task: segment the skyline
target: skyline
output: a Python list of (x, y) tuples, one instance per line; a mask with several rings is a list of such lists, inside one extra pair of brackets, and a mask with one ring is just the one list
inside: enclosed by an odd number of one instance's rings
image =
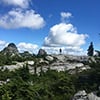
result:
[(7, 44), (12, 42), (16, 44), (20, 52), (25, 51), (29, 51), (33, 53), (37, 53), (37, 52), (41, 47), (50, 53), (57, 53), (60, 47), (61, 49), (62, 47), (63, 53), (78, 54), (86, 54), (86, 50), (87, 50), (90, 44), (90, 42), (93, 42), (94, 48), (96, 50), (100, 50), (100, 35), (99, 37), (100, 30), (99, 25), (100, 27), (100, 16), (99, 12), (100, 6), (99, 7), (100, 2), (99, 0), (95, 0), (89, 1), (91, 0), (86, 1), (76, 0), (74, 3), (73, 0), (65, 0), (61, 1), (53, 0), (48, 1), (46, 0), (18, 0), (9, 0), (11, 1), (5, 0), (1, 0), (0, 3), (1, 8), (0, 11), (0, 50), (2, 50)]

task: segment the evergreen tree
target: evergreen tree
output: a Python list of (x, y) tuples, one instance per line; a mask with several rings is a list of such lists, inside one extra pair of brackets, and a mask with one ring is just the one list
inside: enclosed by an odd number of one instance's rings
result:
[(8, 92), (6, 91), (7, 92), (3, 95), (2, 96), (2, 100), (11, 100), (11, 97), (10, 97)]
[(89, 47), (87, 51), (88, 51), (87, 55), (89, 56), (93, 56), (94, 49), (93, 46), (93, 42), (91, 42)]

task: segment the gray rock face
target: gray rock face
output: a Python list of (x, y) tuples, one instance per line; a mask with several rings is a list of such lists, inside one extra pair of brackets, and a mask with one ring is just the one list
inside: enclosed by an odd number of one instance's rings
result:
[(53, 61), (55, 59), (51, 56), (46, 56), (45, 59), (49, 61)]
[(100, 100), (100, 97), (97, 96), (93, 93), (92, 93), (88, 94), (88, 96), (89, 100)]
[(57, 58), (57, 61), (60, 62), (66, 62), (67, 58), (65, 55), (51, 55), (56, 58)]
[(72, 100), (100, 100), (100, 97), (96, 96), (93, 92), (88, 94), (87, 94), (85, 90), (81, 90), (83, 91), (78, 91), (74, 96)]
[(55, 58), (58, 59), (51, 64), (51, 69), (53, 69), (59, 71), (63, 71), (68, 70), (70, 74), (72, 74), (76, 72), (76, 68), (78, 72), (82, 72), (84, 70), (90, 69), (89, 65), (86, 65), (82, 62), (88, 61), (88, 58), (84, 56), (80, 56), (66, 55), (53, 55), (51, 56)]
[(78, 91), (74, 96), (72, 100), (89, 100), (88, 97), (88, 96), (85, 90), (81, 90), (83, 91)]
[(42, 49), (41, 48), (38, 52), (38, 56), (43, 56), (47, 55), (46, 51)]
[(1, 51), (4, 55), (8, 55), (7, 54), (14, 56), (12, 55), (19, 54), (18, 50), (15, 44), (13, 43), (11, 43)]

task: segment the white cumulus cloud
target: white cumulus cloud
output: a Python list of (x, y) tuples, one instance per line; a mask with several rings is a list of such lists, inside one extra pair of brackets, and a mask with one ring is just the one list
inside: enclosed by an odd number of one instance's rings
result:
[(66, 18), (72, 17), (72, 14), (69, 12), (61, 12), (61, 17)]
[(9, 44), (5, 41), (1, 40), (0, 41), (0, 50), (1, 50), (6, 46)]
[(62, 12), (60, 13), (61, 17), (61, 21), (64, 22), (68, 21), (68, 19), (72, 17), (72, 14), (69, 12)]
[(8, 12), (8, 13), (4, 15), (0, 15), (0, 27), (6, 28), (7, 29), (22, 28), (27, 28), (38, 29), (42, 28), (45, 24), (45, 22), (43, 18), (44, 17), (39, 16), (41, 15), (34, 12), (36, 11), (32, 10), (26, 10), (18, 9), (14, 9)]
[(29, 6), (30, 0), (0, 0), (6, 5), (10, 5), (17, 6), (23, 8), (28, 8)]
[(68, 54), (81, 55), (85, 55), (86, 53), (87, 52), (83, 51), (83, 49), (79, 47), (66, 46), (62, 47), (51, 47), (43, 46), (42, 49), (43, 49), (49, 54), (60, 54), (60, 48), (62, 50), (62, 54)]
[(0, 46), (2, 46), (6, 44), (6, 41), (0, 40)]
[(21, 52), (25, 51), (29, 51), (31, 53), (36, 53), (38, 49), (38, 45), (30, 43), (28, 43), (22, 42), (17, 45), (19, 51)]
[(87, 34), (78, 34), (77, 30), (73, 25), (69, 23), (70, 24), (64, 23), (59, 23), (61, 24), (57, 24), (50, 28), (50, 31), (48, 36), (46, 37), (45, 38), (44, 42), (44, 46), (53, 47), (61, 47), (59, 46), (64, 47), (65, 47), (66, 51), (73, 51), (71, 52), (76, 51), (74, 52), (82, 51), (81, 47), (84, 43), (85, 45), (85, 40), (87, 36)]

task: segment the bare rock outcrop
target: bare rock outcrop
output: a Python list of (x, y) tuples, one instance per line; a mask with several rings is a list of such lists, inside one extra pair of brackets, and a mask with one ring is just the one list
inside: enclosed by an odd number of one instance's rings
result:
[(81, 90), (83, 91), (78, 91), (74, 96), (72, 100), (89, 100), (88, 97), (88, 96), (85, 90)]
[(47, 52), (43, 49), (41, 49), (39, 50), (37, 55), (40, 56), (46, 56), (47, 54)]
[(5, 55), (8, 55), (12, 56), (17, 54), (18, 56), (19, 52), (15, 44), (13, 43), (11, 43), (0, 52)]

